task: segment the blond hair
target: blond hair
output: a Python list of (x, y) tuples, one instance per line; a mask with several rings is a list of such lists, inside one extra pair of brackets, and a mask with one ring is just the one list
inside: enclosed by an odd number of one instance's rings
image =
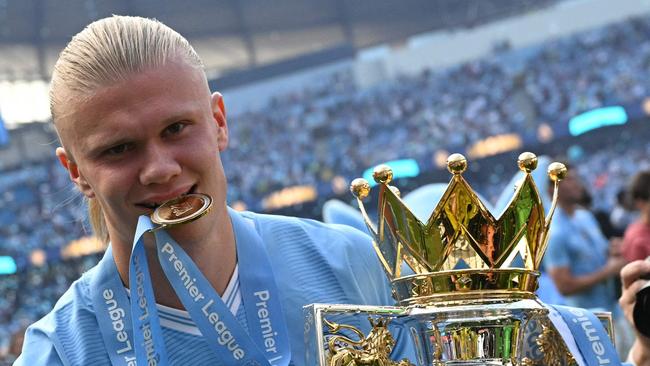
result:
[[(53, 71), (50, 92), (50, 108), (54, 124), (66, 117), (65, 106), (72, 98), (81, 99), (91, 94), (99, 88), (111, 85), (128, 79), (129, 75), (165, 65), (166, 61), (177, 57), (198, 68), (203, 68), (202, 63), (198, 55), (186, 39), (174, 30), (156, 20), (129, 16), (113, 16), (93, 22), (75, 36), (60, 54)], [(101, 207), (96, 200), (91, 198), (88, 202), (89, 219), (96, 236), (106, 244), (109, 240), (108, 232)], [(74, 162), (70, 149), (66, 149), (69, 158)]]

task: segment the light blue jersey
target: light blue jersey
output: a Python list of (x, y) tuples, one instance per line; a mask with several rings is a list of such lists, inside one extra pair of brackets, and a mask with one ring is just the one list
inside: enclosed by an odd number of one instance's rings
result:
[[(373, 250), (368, 236), (350, 227), (339, 225), (327, 225), (311, 220), (247, 213), (241, 213), (251, 224), (250, 229), (258, 234), (266, 247), (281, 297), (284, 314), (289, 331), (289, 339), (292, 355), (292, 365), (304, 365), (303, 306), (312, 303), (335, 303), (389, 305), (395, 303), (390, 296), (390, 287)], [(89, 283), (98, 272), (96, 267), (77, 280), (58, 302), (51, 312), (28, 329), (22, 353), (15, 365), (110, 365), (110, 360), (96, 318)], [(171, 365), (221, 365), (222, 363), (210, 349), (187, 314), (177, 310), (159, 307), (163, 335)], [(246, 317), (237, 288), (238, 284), (234, 278), (224, 299), (241, 324), (247, 329)], [(105, 256), (102, 261), (113, 260)], [(237, 268), (243, 272), (247, 268)]]
[[(575, 211), (573, 216), (568, 216), (562, 209), (558, 207), (551, 225), (547, 250), (544, 257), (543, 263), (546, 270), (559, 267), (568, 267), (574, 276), (585, 275), (596, 271), (605, 266), (608, 257), (609, 243), (600, 230), (596, 220), (590, 212), (584, 209), (579, 209)], [(615, 288), (612, 280), (606, 280), (582, 292), (564, 297), (567, 305), (582, 308), (617, 312)]]

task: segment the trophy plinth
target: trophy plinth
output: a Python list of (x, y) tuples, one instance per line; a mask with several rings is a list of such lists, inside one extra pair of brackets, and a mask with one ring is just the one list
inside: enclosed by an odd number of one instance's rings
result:
[[(534, 295), (538, 285), (539, 268), (547, 243), (549, 226), (557, 203), (558, 182), (566, 176), (566, 168), (560, 163), (552, 163), (548, 169), (549, 179), (554, 182), (553, 203), (546, 217), (539, 194), (530, 173), (537, 167), (537, 157), (530, 152), (519, 155), (518, 166), (525, 174), (508, 206), (498, 219), (490, 213), (462, 176), (467, 167), (467, 160), (461, 154), (452, 154), (448, 159), (448, 169), (452, 175), (451, 183), (426, 222), (420, 221), (401, 199), (398, 189), (390, 185), (393, 172), (385, 165), (376, 167), (373, 176), (379, 187), (378, 221), (376, 226), (367, 215), (362, 201), (370, 192), (370, 184), (361, 178), (352, 181), (351, 190), (356, 197), (364, 220), (373, 238), (373, 246), (385, 273), (390, 281), (397, 306), (385, 307), (315, 304), (305, 307), (305, 337), (307, 344), (307, 364), (323, 366), (392, 365), (402, 366), (419, 365), (456, 365), (560, 366), (577, 364), (570, 349), (575, 346), (566, 343), (554, 323), (557, 317)], [(601, 314), (601, 319), (613, 339), (611, 320), (608, 314)]]

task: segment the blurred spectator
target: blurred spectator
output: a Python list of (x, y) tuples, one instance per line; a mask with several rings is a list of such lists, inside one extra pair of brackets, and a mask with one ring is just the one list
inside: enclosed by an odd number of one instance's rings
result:
[(610, 221), (615, 230), (618, 232), (624, 233), (627, 227), (638, 218), (638, 215), (631, 200), (631, 198), (625, 188), (621, 188), (616, 195), (616, 202), (611, 211), (610, 217)]
[(624, 264), (624, 260), (617, 256), (609, 256), (610, 244), (601, 233), (596, 221), (590, 212), (578, 205), (582, 197), (583, 185), (575, 172), (569, 171), (568, 176), (559, 184), (558, 205), (555, 215), (551, 225), (548, 248), (544, 258), (544, 266), (552, 278), (569, 305), (584, 308), (599, 308), (609, 311), (614, 311), (617, 296), (613, 291), (610, 278), (617, 276), (620, 269)]
[(631, 343), (629, 326), (624, 319), (616, 301), (618, 297), (614, 281), (626, 261), (620, 256), (617, 242), (609, 243), (602, 233), (594, 216), (586, 209), (578, 204), (584, 201), (584, 186), (576, 173), (569, 170), (567, 177), (559, 184), (558, 206), (550, 228), (550, 236), (546, 253), (544, 257), (544, 267), (569, 306), (612, 312), (617, 336), (617, 348), (621, 355), (626, 355)]
[(623, 247), (623, 253), (626, 260), (631, 261), (645, 259), (650, 256), (650, 171), (643, 171), (634, 176), (629, 187), (630, 196), (640, 213), (638, 220), (631, 224), (625, 232)]
[(612, 224), (610, 220), (610, 212), (606, 209), (601, 208), (599, 209), (593, 209), (593, 198), (591, 194), (585, 189), (583, 192), (583, 196), (578, 204), (583, 208), (591, 212), (598, 225), (599, 229), (606, 239), (621, 238), (624, 232), (616, 229)]
[(12, 335), (10, 343), (9, 352), (9, 362), (14, 361), (21, 353), (24, 340), (25, 332), (27, 328), (26, 327), (22, 327)]

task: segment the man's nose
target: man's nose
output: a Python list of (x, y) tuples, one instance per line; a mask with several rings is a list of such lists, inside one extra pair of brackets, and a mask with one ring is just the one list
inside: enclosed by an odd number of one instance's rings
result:
[(156, 145), (151, 145), (146, 149), (144, 163), (140, 173), (140, 183), (143, 185), (160, 184), (164, 184), (168, 182), (173, 178), (181, 173), (181, 167), (172, 150), (164, 146)]

